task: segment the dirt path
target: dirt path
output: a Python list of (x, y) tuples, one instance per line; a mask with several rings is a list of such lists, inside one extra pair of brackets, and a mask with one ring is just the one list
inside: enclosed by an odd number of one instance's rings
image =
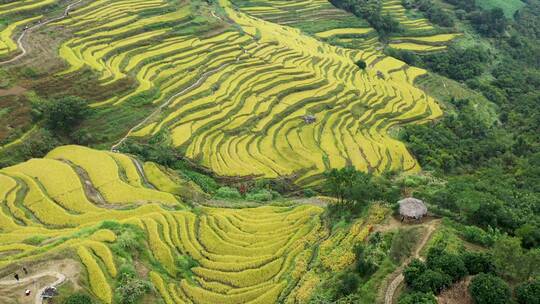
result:
[(427, 227), (427, 231), (426, 233), (416, 248), (413, 255), (406, 260), (398, 269), (396, 269), (392, 275), (396, 275), (392, 282), (388, 286), (384, 298), (384, 304), (392, 304), (396, 291), (400, 285), (404, 280), (403, 272), (404, 266), (408, 264), (412, 259), (417, 259), (424, 260), (420, 255), (421, 250), (423, 249), (431, 237), (437, 226), (439, 222), (437, 219), (421, 226)]
[(48, 287), (56, 287), (64, 283), (66, 279), (65, 275), (58, 272), (50, 271), (46, 271), (44, 272), (38, 273), (28, 277), (22, 278), (18, 281), (16, 279), (0, 281), (0, 285), (21, 285), (27, 283), (31, 283), (38, 279), (45, 277), (55, 277), (56, 279), (54, 282), (36, 292), (34, 299), (34, 304), (42, 304), (43, 300), (41, 297), (42, 292)]
[(78, 0), (68, 5), (61, 16), (44, 21), (30, 27), (24, 30), (16, 40), (18, 47), (21, 51), (20, 54), (8, 60), (4, 61), (0, 61), (0, 65), (5, 64), (11, 63), (18, 60), (26, 55), (27, 51), (23, 45), (23, 41), (24, 37), (29, 35), (31, 31), (32, 31), (50, 23), (60, 20), (68, 16), (69, 12), (71, 11), (74, 6), (82, 2), (84, 0)]

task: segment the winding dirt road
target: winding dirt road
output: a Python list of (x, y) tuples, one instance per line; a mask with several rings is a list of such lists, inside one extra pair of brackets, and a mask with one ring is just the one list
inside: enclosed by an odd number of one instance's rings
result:
[[(178, 92), (170, 97), (154, 111), (148, 116), (136, 125), (129, 130), (125, 136), (121, 138), (118, 142), (111, 147), (111, 152), (118, 152), (118, 147), (124, 143), (132, 132), (146, 124), (147, 122), (162, 111), (166, 107), (176, 98), (196, 88), (202, 84), (207, 78), (223, 69), (232, 63), (226, 63), (212, 70), (208, 71), (201, 75), (197, 81), (191, 85)], [(236, 58), (237, 63), (240, 59), (240, 56)]]
[(57, 287), (63, 283), (64, 283), (66, 279), (65, 275), (58, 272), (50, 271), (45, 271), (47, 272), (42, 272), (28, 277), (22, 278), (18, 281), (14, 280), (16, 279), (10, 280), (0, 281), (0, 285), (15, 285), (34, 282), (37, 279), (45, 277), (55, 277), (56, 281), (49, 285), (43, 288), (36, 292), (34, 300), (34, 304), (42, 304), (43, 302), (41, 295), (47, 287)]
[(68, 5), (61, 16), (44, 21), (34, 25), (28, 28), (22, 32), (16, 41), (19, 49), (22, 50), (20, 54), (12, 58), (5, 61), (0, 61), (0, 65), (11, 63), (18, 60), (26, 55), (27, 51), (24, 46), (23, 41), (24, 37), (29, 35), (31, 31), (53, 22), (60, 20), (68, 16), (69, 12), (73, 9), (74, 6), (82, 2), (84, 0), (79, 0)]
[(421, 226), (427, 227), (427, 231), (423, 238), (417, 246), (413, 255), (406, 260), (399, 268), (395, 270), (393, 274), (398, 274), (392, 281), (388, 286), (385, 293), (384, 302), (386, 304), (392, 304), (397, 289), (404, 280), (403, 271), (404, 267), (413, 259), (419, 259), (423, 261), (423, 259), (420, 255), (421, 250), (423, 249), (431, 237), (437, 226), (439, 222), (438, 220), (434, 220), (425, 225)]

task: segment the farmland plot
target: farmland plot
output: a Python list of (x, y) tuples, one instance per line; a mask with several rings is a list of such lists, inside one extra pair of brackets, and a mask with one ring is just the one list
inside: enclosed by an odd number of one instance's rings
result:
[[(165, 1), (112, 1), (102, 0), (80, 9), (58, 24), (74, 29), (76, 35), (60, 47), (60, 54), (70, 65), (63, 73), (70, 73), (83, 68), (90, 68), (99, 74), (104, 85), (132, 76), (139, 84), (130, 93), (92, 102), (94, 107), (112, 107), (131, 102), (144, 95), (155, 94), (152, 103), (164, 106), (162, 110), (128, 135), (133, 138), (146, 138), (163, 131), (170, 132), (172, 145), (183, 151), (190, 158), (224, 176), (258, 176), (271, 177), (294, 175), (302, 185), (316, 182), (321, 174), (330, 167), (341, 167), (350, 164), (361, 170), (379, 172), (390, 170), (416, 171), (420, 168), (403, 144), (388, 135), (389, 129), (407, 123), (421, 123), (440, 117), (441, 110), (434, 100), (412, 85), (415, 78), (424, 72), (372, 50), (355, 50), (333, 46), (305, 34), (295, 28), (256, 17), (272, 7), (286, 11), (295, 5), (269, 1), (269, 7), (251, 7), (248, 11), (254, 15), (235, 9), (227, 0), (219, 3), (223, 17), (212, 11), (213, 20), (205, 25), (196, 25), (197, 34), (185, 29), (193, 26), (193, 8), (184, 6), (171, 8)], [(371, 28), (319, 29), (319, 37), (370, 35)], [(304, 7), (306, 12), (315, 11), (322, 6), (335, 13), (346, 14), (319, 1), (308, 1)], [(368, 63), (368, 70), (362, 71), (354, 63), (361, 59)], [(235, 23), (236, 27), (225, 26), (215, 27), (225, 19)], [(305, 116), (315, 117), (314, 123), (305, 123)], [(160, 10), (168, 13), (156, 14)]]
[[(143, 175), (127, 177), (133, 162), (115, 162), (114, 158), (130, 158), (126, 155), (109, 153), (76, 146), (65, 146), (52, 151), (45, 159), (36, 159), (0, 170), (0, 228), (0, 270), (14, 263), (28, 263), (42, 260), (60, 253), (64, 256), (71, 254), (81, 262), (89, 291), (103, 303), (113, 303), (114, 294), (119, 268), (125, 261), (110, 250), (121, 236), (111, 223), (129, 224), (143, 232), (149, 257), (155, 261), (148, 276), (166, 303), (276, 303), (296, 294), (291, 292), (308, 270), (308, 263), (314, 256), (316, 246), (329, 235), (321, 219), (323, 208), (309, 205), (281, 207), (277, 206), (237, 209), (202, 207), (195, 213), (175, 195), (155, 190), (144, 184), (129, 184), (129, 180), (140, 180)], [(343, 254), (350, 258), (353, 248), (348, 242), (365, 240), (372, 223), (359, 222), (350, 228), (339, 233)], [(179, 272), (186, 270), (178, 266), (181, 259), (191, 259), (190, 278), (183, 277)], [(131, 191), (146, 201), (139, 205), (121, 188), (132, 187)], [(109, 197), (107, 185), (115, 185), (119, 190), (118, 196)], [(102, 194), (103, 201), (96, 201), (89, 188)], [(343, 258), (339, 267), (348, 267), (354, 260)], [(152, 170), (161, 170), (155, 163)], [(131, 208), (116, 208), (128, 204)], [(50, 241), (33, 241), (28, 245), (29, 239)]]

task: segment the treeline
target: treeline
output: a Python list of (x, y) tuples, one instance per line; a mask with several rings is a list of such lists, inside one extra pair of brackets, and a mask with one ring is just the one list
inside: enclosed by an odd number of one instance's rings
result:
[[(479, 252), (463, 250), (458, 252), (452, 252), (444, 242), (437, 243), (429, 249), (425, 262), (417, 259), (408, 264), (403, 272), (404, 278), (407, 288), (406, 292), (402, 294), (398, 304), (437, 303), (434, 296), (440, 293), (454, 284), (468, 276), (473, 276), (468, 288), (469, 293), (475, 303), (505, 304), (514, 302), (513, 293), (518, 304), (526, 304), (537, 303), (540, 290), (540, 280), (537, 279), (540, 267), (540, 250), (525, 252), (520, 248), (519, 240), (511, 238), (502, 238), (496, 246), (487, 252)], [(508, 284), (507, 280), (515, 282), (515, 290)]]
[[(437, 187), (420, 189), (414, 194), (439, 207), (442, 213), (463, 223), (476, 225), (486, 229), (491, 227), (521, 238), (525, 248), (538, 248), (540, 244), (540, 95), (538, 89), (540, 85), (540, 45), (539, 41), (540, 31), (540, 5), (538, 1), (531, 1), (516, 14), (514, 20), (507, 20), (506, 35), (492, 36), (486, 40), (494, 51), (489, 52), (481, 48), (450, 48), (448, 52), (421, 56), (406, 52), (390, 52), (412, 64), (419, 65), (459, 81), (483, 95), (496, 105), (498, 117), (493, 123), (487, 123), (477, 112), (469, 100), (453, 99), (447, 101), (454, 111), (448, 113), (439, 121), (424, 125), (412, 125), (404, 127), (401, 136), (425, 170), (430, 170), (448, 182)], [(461, 10), (474, 12), (477, 8), (472, 1), (447, 0)], [(489, 34), (476, 25), (475, 30), (482, 34)], [(493, 14), (492, 10), (476, 14)]]
[(454, 20), (450, 13), (443, 9), (439, 4), (434, 2), (431, 0), (402, 0), (403, 6), (408, 9), (416, 9), (422, 11), (431, 22), (437, 25), (444, 27), (454, 27)]
[(393, 18), (388, 14), (382, 14), (382, 0), (331, 0), (330, 2), (337, 7), (346, 10), (367, 21), (378, 33), (381, 38), (384, 39), (394, 33), (402, 31), (399, 22)]
[(505, 31), (508, 24), (502, 8), (494, 8), (490, 10), (484, 10), (479, 7), (474, 0), (443, 0), (448, 3), (454, 5), (456, 9), (454, 12), (448, 10), (444, 8), (438, 3), (432, 0), (402, 0), (402, 3), (405, 8), (416, 9), (423, 12), (428, 19), (433, 23), (443, 27), (454, 27), (456, 20), (468, 20), (477, 31), (485, 36), (494, 37), (502, 35)]

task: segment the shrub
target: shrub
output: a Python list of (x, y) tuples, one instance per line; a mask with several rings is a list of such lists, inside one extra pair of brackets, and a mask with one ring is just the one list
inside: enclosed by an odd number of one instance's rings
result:
[(217, 198), (226, 199), (241, 199), (242, 197), (238, 190), (234, 188), (228, 187), (220, 187), (217, 191), (215, 195)]
[(119, 283), (116, 289), (116, 296), (118, 303), (123, 304), (132, 304), (137, 303), (140, 298), (145, 294), (153, 290), (152, 284), (148, 281), (137, 278), (137, 274), (131, 265), (123, 265), (120, 269)]
[(92, 304), (93, 302), (90, 296), (80, 293), (75, 293), (66, 298), (63, 304)]
[(411, 293), (407, 293), (402, 295), (399, 299), (398, 304), (436, 304), (437, 300), (436, 299), (432, 293), (413, 292)]
[(38, 113), (37, 118), (43, 118), (46, 126), (51, 130), (55, 131), (66, 132), (71, 131), (73, 127), (77, 126), (89, 111), (86, 101), (80, 98), (72, 96), (67, 96), (62, 98), (50, 101), (51, 102), (34, 104), (35, 108), (34, 110)]
[(140, 250), (142, 247), (139, 241), (141, 237), (134, 232), (129, 230), (126, 231), (122, 232), (118, 237), (116, 244), (126, 252), (130, 252), (136, 250)]
[(495, 267), (492, 256), (488, 254), (484, 253), (476, 252), (465, 252), (463, 255), (463, 260), (467, 269), (469, 274), (474, 275), (480, 273), (490, 273), (495, 271)]
[(507, 283), (500, 278), (496, 276), (489, 274), (485, 274), (481, 273), (474, 278), (471, 282), (469, 289), (471, 295), (473, 299), (476, 304), (505, 304), (511, 302), (511, 291)]
[(378, 267), (370, 258), (368, 250), (364, 244), (361, 244), (355, 247), (356, 265), (357, 272), (363, 277), (369, 276), (377, 271)]
[(411, 286), (414, 281), (424, 272), (427, 270), (426, 264), (417, 259), (415, 259), (409, 263), (406, 267), (403, 272), (404, 278), (407, 285)]
[(367, 63), (363, 60), (358, 60), (356, 63), (356, 64), (361, 70), (365, 70), (367, 67)]
[(452, 279), (448, 274), (428, 269), (417, 277), (413, 282), (411, 286), (413, 290), (417, 291), (426, 292), (432, 292), (438, 294), (442, 290), (451, 284)]
[(303, 193), (305, 197), (313, 197), (317, 195), (317, 193), (313, 190), (311, 188), (307, 188), (305, 189), (304, 189)]
[(529, 223), (524, 225), (517, 229), (516, 229), (515, 233), (520, 239), (521, 237), (523, 247), (528, 249), (533, 248), (540, 246), (540, 227), (533, 225)]
[(201, 187), (201, 188), (204, 192), (212, 194), (216, 192), (218, 190), (219, 186), (217, 182), (212, 178), (209, 176), (196, 172), (188, 170), (182, 170), (182, 173), (186, 176), (192, 181)]
[(192, 258), (191, 256), (185, 255), (181, 255), (176, 257), (176, 264), (179, 274), (185, 279), (189, 279), (191, 278), (193, 274), (191, 269), (197, 266), (198, 265), (197, 261)]
[(354, 292), (355, 292), (358, 287), (359, 283), (359, 281), (358, 277), (354, 274), (350, 272), (347, 272), (343, 273), (338, 276), (339, 284), (338, 284), (336, 293), (340, 297), (346, 296)]
[(497, 237), (494, 230), (490, 229), (491, 231), (486, 232), (486, 231), (476, 226), (464, 226), (461, 233), (464, 239), (472, 243), (477, 244), (483, 246), (491, 247), (495, 242)]
[(260, 202), (264, 202), (269, 201), (273, 199), (273, 195), (270, 191), (265, 189), (262, 189), (255, 192), (251, 192), (246, 195), (246, 199), (249, 200)]
[(540, 279), (536, 279), (536, 280), (529, 282), (524, 283), (518, 286), (515, 291), (516, 297), (519, 304), (540, 304)]
[(429, 269), (436, 270), (449, 275), (452, 281), (456, 281), (466, 276), (468, 272), (464, 262), (461, 256), (454, 254), (448, 253), (441, 247), (431, 247), (426, 260), (426, 264)]

